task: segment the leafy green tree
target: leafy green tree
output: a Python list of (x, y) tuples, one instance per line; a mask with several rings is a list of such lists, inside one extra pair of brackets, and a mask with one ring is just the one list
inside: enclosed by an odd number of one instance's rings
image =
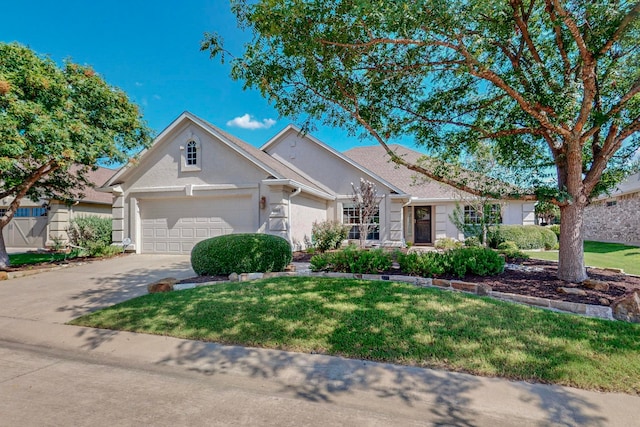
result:
[(549, 225), (553, 224), (556, 219), (560, 219), (560, 210), (558, 206), (554, 204), (547, 201), (538, 201), (535, 206), (535, 213), (536, 217), (542, 220), (545, 224)]
[(126, 162), (131, 151), (150, 145), (149, 131), (138, 109), (121, 90), (109, 85), (90, 67), (67, 62), (60, 68), (50, 59), (39, 56), (29, 48), (16, 44), (0, 44), (0, 199), (9, 200), (8, 207), (0, 217), (0, 268), (8, 267), (9, 261), (1, 231), (11, 220), (24, 198), (37, 201), (43, 198), (54, 198), (65, 201), (83, 197), (82, 191), (89, 184), (86, 173), (100, 161), (106, 164)]
[[(640, 97), (639, 3), (626, 1), (528, 0), (493, 1), (479, 0), (262, 0), (254, 1), (234, 0), (231, 4), (241, 26), (254, 34), (241, 56), (232, 60), (232, 78), (244, 81), (247, 88), (259, 88), (281, 113), (309, 124), (318, 121), (359, 133), (364, 130), (386, 148), (394, 162), (472, 194), (484, 193), (474, 188), (474, 182), (442, 168), (442, 161), (463, 160), (481, 142), (489, 145), (499, 163), (524, 172), (536, 194), (508, 194), (528, 200), (543, 199), (560, 206), (563, 223), (560, 239), (559, 278), (578, 283), (587, 278), (584, 266), (581, 229), (585, 207), (591, 199), (628, 173), (630, 155), (639, 147)], [(389, 140), (411, 135), (417, 144), (425, 146), (433, 157), (419, 165), (410, 164), (387, 148)], [(207, 33), (201, 47), (213, 55), (229, 56), (220, 37)], [(553, 185), (545, 175), (551, 168)], [(499, 191), (492, 195), (498, 199), (505, 195)]]

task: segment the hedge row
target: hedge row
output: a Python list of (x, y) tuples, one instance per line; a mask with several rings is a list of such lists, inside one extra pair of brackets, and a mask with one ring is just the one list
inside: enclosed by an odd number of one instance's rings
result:
[(514, 242), (520, 250), (535, 249), (553, 249), (557, 247), (558, 243), (558, 239), (555, 233), (550, 228), (546, 227), (531, 225), (502, 225), (494, 227), (490, 227), (488, 234), (488, 243), (491, 248), (497, 248), (501, 243), (509, 241)]
[(311, 258), (311, 270), (316, 271), (328, 271), (361, 274), (375, 274), (389, 270), (395, 257), (403, 274), (407, 274), (428, 277), (440, 275), (452, 275), (461, 278), (468, 274), (472, 274), (484, 276), (499, 274), (504, 270), (504, 259), (497, 253), (490, 249), (475, 247), (451, 249), (445, 252), (430, 252), (405, 254), (399, 251), (392, 253), (379, 249), (373, 250), (360, 250), (350, 247), (343, 250), (318, 254)]

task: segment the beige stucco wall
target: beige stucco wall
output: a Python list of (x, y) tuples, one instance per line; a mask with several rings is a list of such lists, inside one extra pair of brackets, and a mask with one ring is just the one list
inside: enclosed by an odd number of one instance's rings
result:
[(49, 205), (48, 220), (49, 222), (47, 235), (46, 246), (52, 246), (54, 243), (52, 237), (60, 238), (64, 241), (68, 241), (68, 237), (67, 230), (71, 221), (75, 218), (86, 216), (96, 216), (106, 218), (112, 217), (112, 206), (106, 204), (102, 204), (81, 202), (70, 206), (53, 200)]
[(350, 198), (353, 191), (352, 183), (358, 185), (362, 177), (376, 184), (377, 194), (381, 197), (380, 210), (380, 241), (372, 243), (379, 244), (399, 244), (402, 240), (401, 226), (402, 222), (402, 202), (393, 203), (391, 199), (391, 193), (387, 186), (361, 170), (335, 153), (304, 136), (300, 136), (295, 130), (290, 130), (282, 135), (268, 147), (267, 152), (275, 158), (286, 164), (296, 171), (308, 176), (331, 192), (337, 195), (337, 201), (327, 203), (327, 212), (326, 219), (342, 221), (343, 205), (351, 203)]
[[(584, 215), (583, 232), (585, 241), (586, 240), (640, 244), (640, 191), (633, 193), (597, 201), (586, 207)], [(609, 201), (610, 206), (606, 206)]]
[(503, 224), (526, 225), (535, 225), (535, 203), (519, 201), (509, 201), (504, 204), (502, 212), (503, 212)]
[[(279, 203), (283, 196), (272, 194), (272, 189), (259, 183), (269, 176), (266, 172), (217, 138), (191, 122), (187, 120), (164, 136), (147, 152), (138, 165), (123, 175), (121, 185), (121, 193), (114, 192), (113, 217), (113, 242), (120, 242), (125, 238), (131, 238), (133, 245), (129, 248), (139, 251), (140, 233), (140, 200), (165, 198), (179, 201), (182, 197), (186, 200), (191, 197), (214, 197), (247, 196), (251, 197), (252, 213), (256, 231), (269, 233), (270, 205)], [(184, 163), (184, 148), (187, 142), (192, 139), (198, 142), (199, 163), (197, 168), (185, 168)], [(263, 195), (267, 201), (265, 209), (260, 208), (260, 200)], [(281, 235), (281, 230), (273, 233)]]
[(306, 249), (306, 243), (311, 241), (312, 229), (313, 222), (321, 222), (327, 220), (327, 201), (308, 196), (304, 194), (299, 194), (291, 199), (291, 237), (294, 250)]

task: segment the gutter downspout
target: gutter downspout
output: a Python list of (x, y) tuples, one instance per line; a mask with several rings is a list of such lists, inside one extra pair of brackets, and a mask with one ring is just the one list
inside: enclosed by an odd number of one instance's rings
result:
[(289, 242), (293, 250), (293, 242), (291, 232), (291, 199), (300, 194), (302, 190), (301, 187), (297, 187), (290, 195), (289, 193), (288, 202), (287, 229), (287, 233)]

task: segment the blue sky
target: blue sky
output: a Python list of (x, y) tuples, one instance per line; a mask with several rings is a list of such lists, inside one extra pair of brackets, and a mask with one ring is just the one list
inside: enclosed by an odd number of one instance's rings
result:
[[(2, 5), (3, 18), (0, 27), (0, 41), (21, 43), (61, 64), (65, 58), (81, 64), (90, 65), (111, 84), (121, 88), (140, 106), (149, 125), (158, 134), (185, 110), (189, 111), (256, 146), (261, 145), (291, 122), (286, 118), (279, 118), (277, 113), (257, 91), (243, 91), (241, 82), (233, 82), (229, 76), (229, 66), (209, 57), (207, 52), (200, 52), (199, 47), (205, 31), (216, 32), (223, 36), (227, 49), (238, 54), (249, 37), (238, 28), (226, 0), (147, 1), (143, 0), (82, 1), (78, 0), (16, 0)], [(341, 151), (357, 145), (373, 145), (374, 141), (364, 141), (348, 136), (342, 130), (319, 126), (314, 136)]]

